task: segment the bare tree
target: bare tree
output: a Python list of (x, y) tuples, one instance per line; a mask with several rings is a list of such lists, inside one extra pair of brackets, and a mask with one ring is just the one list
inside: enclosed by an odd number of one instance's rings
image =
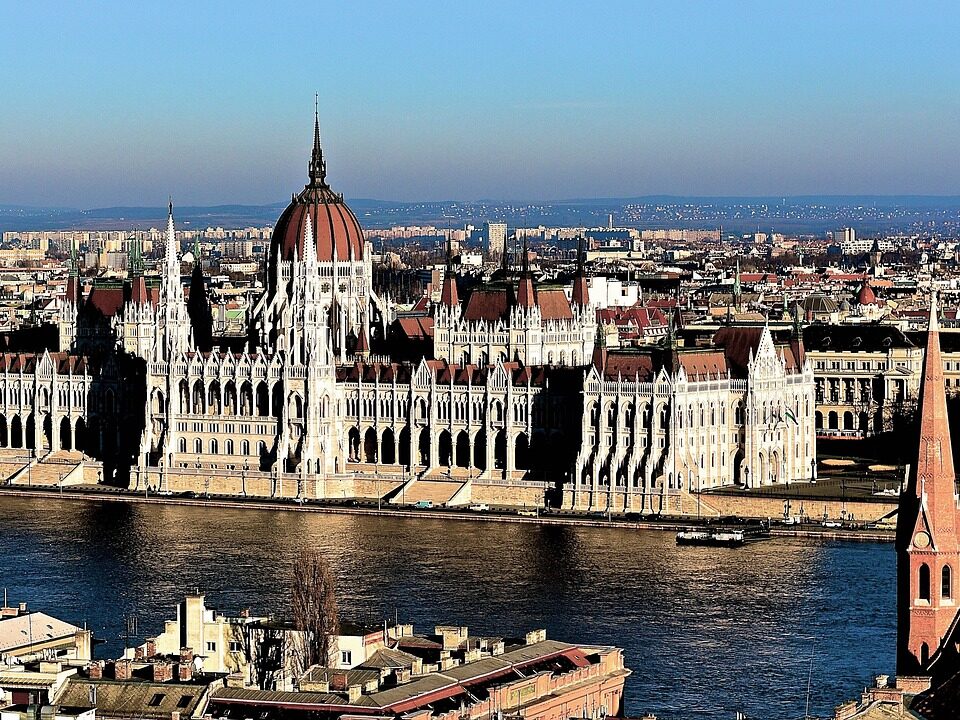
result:
[(275, 690), (284, 672), (287, 630), (269, 621), (265, 623), (255, 623), (243, 625), (237, 635), (245, 659), (250, 669), (250, 682), (261, 690)]
[(301, 552), (294, 569), (291, 585), (292, 606), (294, 626), (301, 634), (296, 653), (300, 673), (316, 663), (327, 667), (331, 653), (336, 651), (336, 639), (338, 632), (338, 613), (333, 576), (329, 566), (320, 553), (315, 550), (304, 548)]

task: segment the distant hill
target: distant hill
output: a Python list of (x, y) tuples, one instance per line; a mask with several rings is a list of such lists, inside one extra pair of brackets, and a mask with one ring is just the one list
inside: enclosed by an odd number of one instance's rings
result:
[[(368, 229), (398, 225), (434, 225), (443, 229), (491, 221), (505, 221), (511, 226), (605, 226), (612, 213), (615, 225), (642, 228), (715, 228), (721, 225), (730, 232), (774, 231), (788, 233), (821, 233), (850, 225), (863, 234), (892, 231), (938, 233), (956, 236), (960, 227), (960, 196), (825, 196), (709, 197), (655, 195), (623, 198), (576, 198), (549, 202), (447, 201), (401, 202), (362, 198), (347, 200), (363, 226)], [(23, 230), (162, 228), (166, 221), (166, 207), (109, 207), (84, 210), (0, 205), (0, 231)], [(210, 227), (237, 228), (272, 225), (286, 206), (286, 201), (262, 205), (176, 206), (175, 213), (179, 228)]]

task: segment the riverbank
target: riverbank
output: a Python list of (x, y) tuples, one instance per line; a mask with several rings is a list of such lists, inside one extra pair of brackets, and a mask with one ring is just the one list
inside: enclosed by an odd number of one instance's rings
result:
[[(556, 511), (542, 513), (524, 509), (523, 513), (536, 512), (532, 515), (497, 509), (478, 511), (444, 508), (416, 509), (407, 507), (367, 505), (354, 502), (327, 502), (313, 501), (301, 503), (295, 501), (224, 497), (149, 495), (100, 486), (43, 489), (5, 486), (0, 488), (0, 497), (24, 497), (86, 502), (106, 502), (193, 506), (236, 509), (241, 508), (302, 513), (324, 513), (429, 519), (453, 519), (462, 521), (575, 526), (603, 528), (632, 528), (666, 532), (673, 532), (719, 523), (715, 520), (687, 518), (636, 518), (613, 514), (603, 517)], [(894, 531), (862, 528), (828, 528), (811, 524), (785, 526), (774, 524), (770, 530), (770, 536), (775, 537), (862, 542), (893, 542), (895, 535)]]

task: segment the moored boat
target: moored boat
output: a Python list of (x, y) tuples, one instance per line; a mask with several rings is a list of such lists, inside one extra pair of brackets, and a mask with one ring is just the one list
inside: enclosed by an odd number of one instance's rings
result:
[(716, 529), (707, 531), (703, 530), (690, 530), (678, 532), (676, 538), (677, 545), (707, 546), (722, 547), (740, 547), (746, 542), (743, 530)]

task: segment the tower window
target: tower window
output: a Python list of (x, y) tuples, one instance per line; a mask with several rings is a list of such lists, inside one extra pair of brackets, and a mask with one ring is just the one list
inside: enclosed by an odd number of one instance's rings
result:
[(918, 600), (929, 601), (930, 599), (930, 570), (927, 564), (923, 563), (920, 567), (918, 573)]
[(950, 566), (945, 566), (942, 568), (941, 579), (941, 598), (952, 598), (952, 583), (951, 570)]

